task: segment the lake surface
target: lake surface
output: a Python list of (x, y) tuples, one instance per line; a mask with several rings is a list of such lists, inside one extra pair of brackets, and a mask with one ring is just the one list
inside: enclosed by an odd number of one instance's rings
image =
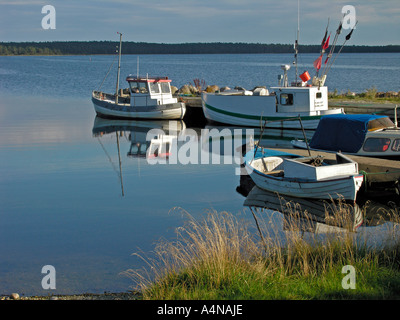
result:
[[(58, 56), (54, 57), (0, 57), (0, 294), (18, 293), (28, 295), (67, 294), (89, 292), (128, 291), (133, 282), (119, 273), (131, 268), (140, 268), (144, 265), (133, 253), (140, 252), (150, 253), (159, 238), (174, 239), (174, 229), (183, 225), (185, 218), (174, 207), (179, 207), (198, 218), (211, 210), (226, 211), (251, 219), (251, 214), (243, 207), (244, 197), (236, 191), (240, 177), (235, 173), (238, 166), (235, 160), (206, 164), (151, 164), (136, 152), (137, 142), (145, 144), (147, 131), (158, 127), (168, 133), (170, 123), (136, 121), (116, 122), (96, 118), (91, 100), (91, 91), (100, 86), (113, 60), (114, 56)], [(276, 85), (281, 64), (293, 62), (292, 55), (145, 55), (139, 57), (139, 74), (168, 75), (175, 86), (179, 87), (196, 79), (204, 79), (206, 83), (233, 87), (237, 85), (250, 89), (257, 85)], [(330, 90), (361, 92), (373, 86), (382, 91), (399, 91), (400, 54), (342, 54), (328, 76), (327, 84)], [(41, 283), (44, 276), (41, 271), (46, 264), (56, 268), (56, 290), (43, 290)], [(189, 128), (182, 122), (174, 124), (177, 130), (193, 137), (201, 151), (204, 127)], [(138, 57), (134, 55), (122, 56), (121, 84), (129, 73), (136, 74)], [(102, 90), (114, 92), (116, 77), (116, 61), (109, 76), (102, 85)], [(299, 64), (310, 71), (317, 55), (302, 55)], [(288, 140), (271, 139), (267, 142), (272, 145), (288, 145)]]

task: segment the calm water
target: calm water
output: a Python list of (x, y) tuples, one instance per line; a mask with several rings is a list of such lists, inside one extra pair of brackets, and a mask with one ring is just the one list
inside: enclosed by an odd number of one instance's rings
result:
[[(0, 295), (15, 292), (28, 295), (115, 291), (127, 291), (132, 281), (118, 274), (126, 269), (142, 267), (141, 261), (131, 254), (140, 251), (149, 253), (161, 237), (174, 238), (174, 228), (182, 225), (184, 220), (178, 212), (169, 212), (173, 207), (181, 207), (197, 218), (210, 210), (227, 211), (252, 219), (243, 206), (244, 199), (236, 190), (240, 179), (235, 173), (238, 164), (163, 164), (149, 165), (145, 158), (133, 155), (136, 142), (146, 143), (146, 133), (153, 128), (166, 128), (164, 123), (140, 122), (118, 123), (96, 119), (90, 97), (92, 89), (98, 89), (114, 57), (110, 56), (68, 56), (64, 57), (0, 57)], [(198, 78), (211, 84), (234, 86), (239, 85), (250, 89), (257, 85), (276, 85), (281, 63), (292, 63), (292, 55), (140, 55), (140, 73), (167, 75), (173, 80), (172, 84), (179, 87)], [(343, 54), (337, 61), (329, 76), (327, 84), (331, 90), (360, 92), (374, 85), (379, 90), (399, 91), (400, 54)], [(44, 265), (53, 265), (56, 270), (57, 290), (43, 290), (41, 284), (44, 275), (40, 272)], [(128, 74), (137, 72), (137, 56), (122, 56), (121, 81)], [(116, 75), (113, 69), (103, 86), (104, 90), (114, 91)], [(303, 55), (300, 61), (301, 66), (311, 70), (315, 55)], [(202, 128), (186, 128), (200, 142)], [(274, 145), (287, 145), (288, 141), (275, 139), (268, 142)], [(119, 159), (116, 131), (119, 135)], [(186, 125), (179, 122), (179, 128), (184, 130)]]

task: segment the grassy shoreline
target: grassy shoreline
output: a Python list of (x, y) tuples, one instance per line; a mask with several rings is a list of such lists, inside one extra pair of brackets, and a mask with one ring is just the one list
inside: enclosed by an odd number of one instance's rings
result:
[[(329, 205), (335, 205), (333, 216), (326, 216), (326, 224), (333, 228), (330, 232), (323, 234), (309, 232), (312, 220), (308, 213), (295, 205), (290, 206), (289, 215), (284, 217), (280, 212), (269, 212), (268, 216), (261, 210), (253, 214), (254, 220), (243, 220), (240, 216), (225, 212), (210, 212), (205, 216), (197, 219), (184, 212), (187, 217), (185, 225), (177, 228), (175, 241), (162, 240), (158, 242), (150, 257), (136, 254), (146, 262), (147, 267), (140, 270), (126, 270), (124, 274), (130, 277), (136, 285), (135, 290), (122, 293), (116, 293), (22, 297), (21, 300), (357, 300), (367, 300), (400, 299), (400, 219), (398, 210), (382, 211), (383, 226), (386, 226), (384, 238), (371, 239), (358, 232), (353, 232), (354, 222), (349, 205), (341, 202)], [(10, 300), (10, 297), (2, 296), (0, 300)], [(353, 279), (348, 270), (349, 266), (353, 271)]]
[[(251, 300), (299, 300), (376, 299), (400, 299), (400, 241), (395, 235), (396, 230), (391, 230), (380, 246), (375, 247), (357, 239), (356, 234), (350, 231), (344, 231), (350, 221), (345, 221), (349, 215), (346, 206), (340, 205), (337, 212), (341, 220), (333, 223), (345, 227), (323, 237), (313, 234), (305, 234), (294, 224), (289, 226), (282, 239), (277, 238), (279, 231), (268, 231), (272, 220), (266, 221), (261, 217), (257, 218), (264, 227), (259, 230), (259, 238), (255, 226), (246, 226), (233, 215), (228, 213), (211, 213), (200, 222), (189, 216), (188, 224), (178, 230), (177, 241), (159, 243), (156, 249), (154, 258), (143, 258), (148, 262), (152, 275), (147, 269), (144, 273), (137, 270), (128, 270), (127, 273), (138, 283), (144, 299), (157, 300)], [(342, 273), (344, 266), (353, 266), (355, 271), (355, 289), (346, 289), (346, 283), (343, 284), (346, 274)], [(398, 212), (393, 217), (395, 229), (398, 225)], [(299, 212), (292, 213), (298, 217)]]
[(345, 101), (356, 102), (363, 102), (380, 104), (395, 103), (400, 103), (400, 92), (391, 91), (383, 92), (379, 92), (374, 86), (364, 90), (364, 92), (359, 93), (351, 92), (349, 89), (347, 92), (343, 92), (339, 93), (337, 90), (328, 93), (328, 100), (335, 102)]

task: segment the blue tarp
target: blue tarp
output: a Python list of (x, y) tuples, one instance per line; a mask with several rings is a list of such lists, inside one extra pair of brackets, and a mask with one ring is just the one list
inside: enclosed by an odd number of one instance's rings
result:
[(331, 115), (322, 117), (314, 134), (309, 144), (310, 147), (314, 149), (319, 149), (333, 151), (340, 151), (350, 153), (355, 153), (362, 147), (368, 128), (368, 122), (376, 119), (385, 117), (385, 116), (361, 114), (362, 115), (352, 114), (341, 114), (339, 115)]

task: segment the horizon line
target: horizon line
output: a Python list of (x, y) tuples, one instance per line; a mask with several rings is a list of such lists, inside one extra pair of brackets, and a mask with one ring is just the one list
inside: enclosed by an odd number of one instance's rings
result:
[[(217, 41), (207, 42), (177, 42), (173, 43), (157, 42), (132, 41), (131, 41), (122, 41), (128, 43), (142, 43), (146, 44), (169, 45), (179, 45), (202, 44), (233, 44), (256, 45), (288, 45), (293, 46), (293, 43), (272, 43), (250, 42), (221, 42)], [(47, 43), (68, 42), (114, 42), (118, 43), (120, 41), (114, 40), (51, 40), (51, 41), (48, 40), (44, 41), (0, 41), (1, 44), (14, 43)], [(368, 44), (351, 44), (353, 45), (348, 44), (347, 46), (352, 46), (375, 47), (396, 46), (400, 46), (400, 44), (378, 44), (374, 45)], [(320, 44), (298, 44), (301, 46), (320, 46)]]

